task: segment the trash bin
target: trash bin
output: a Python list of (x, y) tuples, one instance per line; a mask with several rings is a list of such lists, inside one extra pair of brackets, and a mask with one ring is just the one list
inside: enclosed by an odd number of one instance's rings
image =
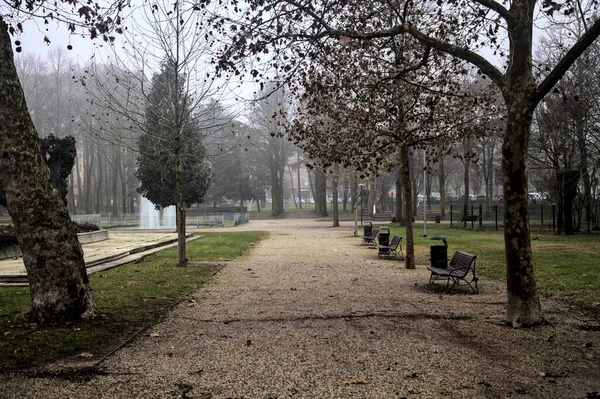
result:
[(364, 221), (363, 230), (364, 228), (363, 236), (370, 236), (372, 232), (372, 222), (368, 221), (366, 221), (365, 223)]
[(435, 235), (431, 237), (431, 240), (442, 240), (444, 245), (432, 245), (430, 253), (431, 257), (431, 267), (447, 268), (448, 264), (448, 256), (446, 236), (442, 235)]
[(435, 222), (436, 224), (440, 224), (441, 222), (441, 217), (438, 213), (435, 217)]
[(389, 244), (390, 232), (387, 226), (381, 226), (379, 230), (378, 237), (378, 245), (379, 251), (378, 256), (384, 255), (388, 255), (390, 250), (389, 248), (385, 248), (384, 246), (388, 246)]

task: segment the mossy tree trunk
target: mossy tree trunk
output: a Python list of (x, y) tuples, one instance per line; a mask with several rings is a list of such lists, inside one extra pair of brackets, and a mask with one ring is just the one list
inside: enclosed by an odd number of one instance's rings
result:
[(95, 315), (94, 304), (86, 273), (82, 249), (65, 205), (52, 181), (49, 170), (40, 152), (39, 139), (28, 111), (21, 85), (15, 69), (10, 37), (5, 23), (0, 19), (0, 180), (6, 192), (9, 212), (15, 227), (30, 285), (32, 312), (39, 323), (57, 322)]
[(541, 307), (535, 281), (531, 245), (528, 202), (527, 156), (533, 113), (537, 104), (533, 98), (537, 88), (532, 72), (532, 45), (534, 2), (522, 1), (514, 4), (511, 10), (523, 23), (511, 18), (508, 24), (511, 57), (502, 89), (507, 111), (507, 124), (503, 142), (502, 154), (504, 215), (504, 237), (507, 278), (507, 319), (513, 326), (537, 324), (542, 320)]

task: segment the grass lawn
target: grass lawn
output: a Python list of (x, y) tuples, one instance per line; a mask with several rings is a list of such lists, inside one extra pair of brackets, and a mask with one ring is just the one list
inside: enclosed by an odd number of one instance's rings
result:
[(90, 282), (99, 311), (107, 316), (103, 319), (77, 322), (72, 324), (54, 327), (39, 326), (29, 320), (30, 302), (28, 287), (4, 287), (0, 288), (0, 366), (28, 365), (35, 361), (43, 361), (63, 357), (73, 357), (85, 351), (99, 357), (108, 353), (135, 332), (145, 328), (165, 314), (170, 307), (188, 296), (198, 287), (205, 283), (218, 269), (219, 265), (204, 263), (231, 260), (243, 255), (249, 248), (268, 234), (261, 232), (232, 232), (222, 233), (203, 232), (201, 238), (187, 244), (188, 268), (176, 267), (176, 248), (166, 249), (144, 258), (140, 263), (123, 266), (91, 275)]
[[(567, 294), (588, 305), (600, 302), (600, 266), (597, 261), (600, 250), (600, 236), (596, 235), (579, 234), (574, 236), (560, 236), (547, 232), (534, 232), (532, 244), (535, 275), (538, 286), (543, 292)], [(430, 245), (442, 245), (442, 241), (430, 240), (433, 235), (445, 235), (447, 239), (449, 258), (457, 249), (478, 255), (477, 264), (478, 271), (484, 276), (505, 280), (505, 270), (503, 232), (492, 230), (477, 231), (432, 224), (428, 224), (427, 233), (428, 237), (424, 237), (422, 224), (414, 228), (416, 264), (421, 265), (429, 264)], [(391, 237), (396, 234), (406, 237), (406, 228), (389, 225)]]

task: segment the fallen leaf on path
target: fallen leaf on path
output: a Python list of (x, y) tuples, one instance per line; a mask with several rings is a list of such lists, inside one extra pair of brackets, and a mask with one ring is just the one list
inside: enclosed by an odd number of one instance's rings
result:
[(364, 379), (352, 379), (344, 380), (343, 384), (344, 383), (346, 385), (355, 385), (364, 384), (368, 384), (368, 382), (367, 380), (363, 378)]
[(489, 387), (492, 385), (488, 382), (480, 378), (475, 378), (475, 383), (478, 385), (483, 385)]
[(594, 358), (594, 354), (590, 353), (586, 353), (585, 357), (588, 359), (593, 360)]
[(550, 378), (563, 377), (567, 375), (563, 372), (558, 372), (547, 370), (543, 370), (539, 372), (539, 374), (540, 376), (546, 378)]
[(148, 335), (151, 337), (160, 337), (160, 333), (154, 332), (153, 332)]
[(88, 352), (83, 352), (79, 354), (76, 357), (87, 359), (92, 358), (94, 355)]

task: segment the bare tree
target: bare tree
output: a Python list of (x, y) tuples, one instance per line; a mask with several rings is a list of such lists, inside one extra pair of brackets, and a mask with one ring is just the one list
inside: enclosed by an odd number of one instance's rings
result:
[(266, 91), (274, 93), (265, 98), (259, 98), (255, 104), (255, 111), (251, 116), (252, 131), (255, 136), (251, 141), (263, 155), (263, 160), (268, 166), (271, 177), (272, 216), (280, 216), (284, 211), (284, 194), (283, 187), (286, 165), (296, 150), (292, 143), (287, 140), (286, 128), (289, 116), (288, 98), (285, 91), (274, 82), (267, 84)]
[[(528, 208), (527, 152), (534, 109), (585, 50), (600, 34), (600, 20), (593, 17), (595, 2), (578, 3), (582, 7), (576, 7), (573, 2), (542, 2), (537, 9), (537, 0), (515, 0), (505, 4), (491, 0), (477, 0), (464, 7), (462, 2), (371, 2), (367, 11), (363, 2), (334, 1), (284, 0), (275, 2), (251, 2), (246, 21), (256, 22), (244, 27), (244, 31), (232, 48), (238, 51), (261, 52), (267, 45), (284, 43), (300, 50), (299, 42), (305, 43), (330, 36), (339, 40), (356, 40), (366, 43), (375, 39), (401, 37), (418, 42), (426, 49), (434, 49), (471, 64), (478, 72), (493, 82), (504, 97), (506, 128), (503, 139), (503, 159), (505, 218), (504, 226), (508, 300), (507, 319), (514, 326), (536, 324), (543, 320), (533, 268)], [(569, 43), (570, 48), (543, 79), (536, 80), (532, 58), (533, 36), (536, 10), (550, 18), (550, 22), (570, 23), (575, 18), (585, 22), (586, 29)], [(505, 71), (477, 52), (482, 47), (491, 48), (505, 63)], [(269, 13), (253, 19), (254, 13), (263, 13), (265, 5), (269, 7)], [(382, 20), (379, 15), (396, 15), (394, 19)], [(430, 12), (425, 14), (421, 12), (423, 5), (430, 7)], [(260, 36), (261, 28), (268, 34)], [(261, 40), (247, 40), (258, 36)], [(509, 39), (503, 40), (504, 31)]]
[[(226, 79), (215, 79), (216, 73), (208, 58), (211, 47), (216, 39), (207, 34), (210, 28), (205, 16), (207, 11), (199, 11), (193, 2), (179, 1), (174, 3), (161, 2), (155, 3), (149, 8), (142, 5), (139, 9), (141, 17), (124, 36), (126, 54), (115, 51), (109, 61), (101, 65), (94, 65), (89, 69), (93, 72), (86, 77), (88, 92), (97, 107), (105, 111), (94, 111), (98, 121), (95, 126), (95, 134), (110, 142), (116, 143), (138, 152), (137, 140), (143, 135), (155, 137), (163, 150), (171, 153), (174, 160), (177, 205), (178, 265), (186, 265), (185, 234), (185, 209), (191, 205), (184, 200), (183, 160), (201, 154), (184, 143), (184, 133), (189, 126), (199, 126), (205, 136), (216, 128), (232, 122), (214, 119), (216, 109), (220, 106), (218, 100), (223, 98)], [(165, 64), (171, 72), (169, 87), (178, 95), (171, 95), (168, 101), (161, 102), (152, 100), (153, 77)], [(148, 112), (171, 127), (168, 135), (153, 129), (147, 122)], [(139, 156), (154, 156), (148, 153)]]

